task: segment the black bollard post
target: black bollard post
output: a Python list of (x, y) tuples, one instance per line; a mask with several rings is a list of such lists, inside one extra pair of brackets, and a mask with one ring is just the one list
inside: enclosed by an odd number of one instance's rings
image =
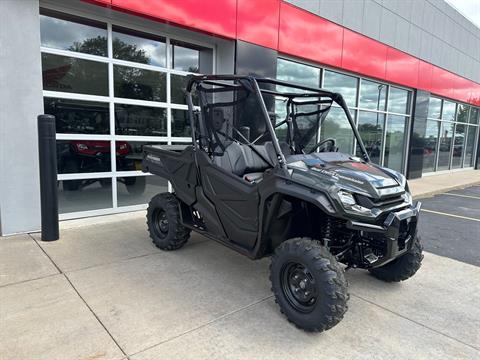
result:
[(51, 115), (38, 115), (38, 139), (39, 157), (41, 208), (41, 237), (42, 241), (53, 241), (59, 239), (58, 204), (57, 177), (56, 133), (55, 117)]

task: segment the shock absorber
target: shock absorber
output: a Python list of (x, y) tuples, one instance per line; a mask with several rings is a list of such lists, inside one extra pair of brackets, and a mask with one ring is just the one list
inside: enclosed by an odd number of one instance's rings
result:
[(329, 248), (329, 245), (332, 240), (334, 229), (334, 222), (333, 218), (327, 216), (324, 226), (322, 230), (322, 237), (323, 243), (325, 247)]

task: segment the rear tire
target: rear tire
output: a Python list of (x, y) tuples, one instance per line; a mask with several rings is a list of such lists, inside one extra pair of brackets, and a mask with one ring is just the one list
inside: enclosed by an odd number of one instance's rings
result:
[(320, 242), (309, 238), (294, 238), (284, 242), (277, 247), (271, 259), (270, 272), (270, 278), (275, 299), (281, 310), (288, 320), (300, 328), (312, 332), (320, 332), (330, 329), (341, 321), (348, 308), (347, 303), (349, 296), (343, 268), (330, 253)]
[(147, 222), (149, 234), (154, 244), (160, 249), (169, 251), (172, 250), (177, 250), (186, 244), (190, 235), (190, 230), (181, 225), (179, 210), (179, 203), (175, 195), (171, 193), (162, 193), (153, 197), (150, 202), (147, 211)]
[(420, 242), (420, 237), (417, 236), (411, 249), (407, 253), (383, 266), (369, 270), (372, 275), (378, 279), (387, 282), (398, 282), (403, 281), (413, 276), (418, 271), (421, 266), (421, 263), (423, 259), (423, 253), (422, 255), (423, 248)]

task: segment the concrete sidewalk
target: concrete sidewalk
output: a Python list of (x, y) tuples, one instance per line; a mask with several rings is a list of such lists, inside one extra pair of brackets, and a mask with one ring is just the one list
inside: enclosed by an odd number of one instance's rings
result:
[(415, 277), (401, 284), (385, 284), (358, 270), (347, 271), (351, 296), (348, 311), (343, 321), (330, 331), (320, 334), (309, 334), (297, 329), (285, 320), (272, 299), (268, 277), (268, 259), (253, 261), (196, 234), (183, 249), (173, 252), (161, 252), (154, 247), (147, 235), (143, 212), (106, 217), (102, 224), (88, 225), (84, 221), (62, 222), (62, 239), (48, 244), (40, 241), (38, 234), (0, 238), (0, 359), (136, 359), (278, 359), (334, 358), (341, 359), (480, 359), (480, 268), (457, 261), (427, 253), (422, 268)]
[(480, 170), (466, 170), (462, 171), (457, 171), (448, 173), (425, 176), (419, 179), (410, 180), (408, 181), (410, 189), (414, 198), (419, 198), (426, 197), (456, 189), (462, 188), (473, 185), (480, 184)]

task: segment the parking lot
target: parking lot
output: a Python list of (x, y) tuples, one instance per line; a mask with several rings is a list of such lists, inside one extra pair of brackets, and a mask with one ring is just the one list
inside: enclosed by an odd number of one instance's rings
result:
[(338, 359), (480, 359), (480, 280), (479, 253), (480, 185), (424, 199), (420, 231), (426, 251), (422, 267), (414, 277), (405, 282), (390, 284), (376, 280), (365, 271), (350, 269), (347, 273), (351, 298), (345, 318), (333, 329), (321, 334), (310, 334), (296, 328), (281, 315), (272, 297), (268, 276), (269, 259), (252, 261), (216, 243), (194, 234), (185, 248), (174, 252), (161, 252), (152, 245), (146, 230), (144, 211), (101, 218), (94, 225), (88, 220), (61, 223), (61, 240), (54, 242), (41, 242), (39, 234), (21, 235), (0, 239), (0, 360), (49, 359), (129, 359), (133, 360), (180, 359), (295, 359), (303, 358)]
[(457, 190), (452, 190), (448, 192), (423, 199), (418, 199), (423, 203), (422, 208), (419, 232), (422, 238), (425, 250), (438, 255), (444, 256), (474, 265), (480, 266), (480, 186), (473, 186), (465, 189)]

